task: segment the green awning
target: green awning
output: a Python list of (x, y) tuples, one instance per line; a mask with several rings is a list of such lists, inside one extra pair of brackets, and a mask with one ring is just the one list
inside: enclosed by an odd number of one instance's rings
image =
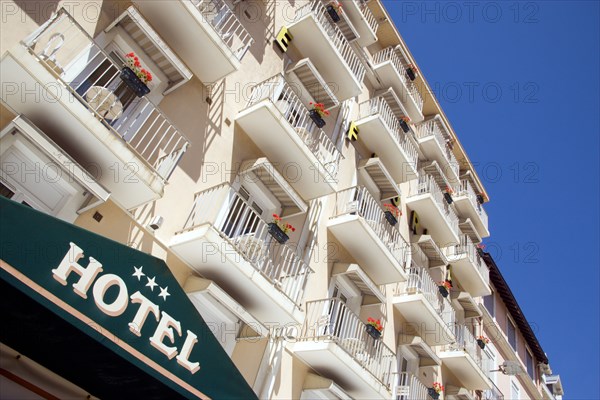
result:
[(186, 398), (236, 399), (257, 399), (255, 394), (232, 362), (175, 279), (164, 261), (4, 198), (0, 197), (0, 265), (2, 314), (6, 318), (0, 331), (0, 340), (19, 351), (58, 373), (96, 396), (106, 398), (127, 397), (128, 392), (142, 398), (174, 398), (173, 394)]

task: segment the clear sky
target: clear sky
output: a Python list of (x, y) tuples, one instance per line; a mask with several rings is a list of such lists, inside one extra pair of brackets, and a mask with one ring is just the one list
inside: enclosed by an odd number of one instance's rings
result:
[(384, 1), (421, 70), (436, 94), (491, 197), (486, 209), (490, 218), (491, 237), (485, 240), (549, 358), (553, 371), (560, 374), (568, 399), (598, 399), (599, 349), (599, 136), (599, 73), (600, 10), (598, 1), (505, 1), (501, 2), (471, 1)]

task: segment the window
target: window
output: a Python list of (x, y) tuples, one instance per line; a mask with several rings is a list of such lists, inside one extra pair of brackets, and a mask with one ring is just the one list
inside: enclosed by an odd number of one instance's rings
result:
[(515, 325), (510, 318), (507, 318), (507, 332), (508, 340), (512, 348), (516, 351), (517, 351), (516, 335), (516, 329)]
[(511, 400), (519, 400), (520, 398), (520, 390), (517, 384), (513, 381), (511, 381)]
[(492, 292), (492, 294), (483, 298), (484, 302), (484, 306), (492, 317), (495, 317), (495, 307), (494, 296), (494, 292)]
[(535, 381), (535, 372), (534, 368), (533, 357), (529, 350), (527, 348), (526, 353), (526, 363), (527, 371), (530, 377)]

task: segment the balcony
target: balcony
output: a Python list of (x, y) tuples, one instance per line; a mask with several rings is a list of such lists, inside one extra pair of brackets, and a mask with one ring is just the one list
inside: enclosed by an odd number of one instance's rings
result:
[(365, 70), (361, 62), (339, 28), (329, 19), (326, 9), (322, 2), (318, 0), (313, 0), (296, 10), (295, 18), (288, 28), (292, 38), (291, 45), (295, 47), (303, 58), (309, 58), (323, 77), (325, 81), (334, 86), (333, 91), (340, 102), (342, 102), (360, 94), (362, 90), (362, 81), (364, 77)]
[(393, 371), (397, 362), (395, 353), (384, 344), (383, 340), (373, 339), (366, 331), (364, 322), (338, 298), (306, 302), (306, 318), (300, 336), (291, 348), (295, 355), (320, 374), (335, 381), (351, 398), (386, 399), (391, 399), (391, 387), (394, 378)]
[(398, 119), (392, 111), (386, 100), (382, 97), (375, 97), (359, 105), (359, 119), (354, 123), (359, 131), (357, 140), (362, 143), (371, 152), (380, 157), (391, 173), (397, 183), (416, 178), (417, 173), (418, 149), (410, 135), (404, 132), (401, 127)]
[(483, 238), (491, 236), (488, 229), (488, 216), (484, 209), (482, 204), (478, 200), (478, 196), (476, 193), (470, 180), (463, 178), (460, 182), (460, 187), (454, 198), (456, 208), (460, 215), (470, 219), (475, 227), (479, 236)]
[(61, 9), (46, 23), (20, 44), (6, 52), (0, 63), (3, 102), (17, 114), (21, 114), (46, 133), (53, 141), (93, 175), (99, 183), (110, 191), (113, 199), (129, 210), (161, 197), (167, 180), (187, 149), (188, 140), (156, 105), (146, 97), (137, 97), (119, 77), (122, 67), (107, 54), (65, 10)]
[(369, 46), (377, 41), (377, 37), (376, 33), (379, 25), (375, 17), (364, 0), (350, 0), (342, 2), (342, 11), (341, 16), (342, 20), (349, 20), (349, 21), (358, 35), (356, 39), (357, 43), (362, 47)]
[(341, 154), (323, 130), (319, 129), (310, 118), (308, 109), (282, 75), (277, 75), (253, 88), (248, 106), (237, 115), (236, 121), (285, 178), (289, 180), (293, 188), (306, 200), (330, 194), (336, 191), (337, 175)]
[(504, 400), (504, 396), (503, 394), (497, 386), (492, 382), (492, 385), (491, 383), (492, 388), (484, 391), (482, 395), (482, 400)]
[(434, 282), (427, 269), (413, 265), (409, 271), (408, 280), (396, 285), (392, 301), (397, 310), (402, 314), (408, 325), (402, 328), (403, 331), (410, 331), (420, 336), (424, 342), (431, 346), (435, 346), (452, 343), (455, 339), (453, 328), (456, 320), (455, 311), (448, 299), (441, 296), (437, 283)]
[(403, 62), (401, 55), (398, 55), (399, 49), (389, 47), (378, 52), (373, 55), (373, 69), (381, 81), (382, 85), (386, 87), (392, 87), (400, 99), (410, 118), (413, 123), (420, 123), (424, 118), (422, 111), (423, 107), (423, 99), (415, 84), (406, 76), (406, 62)]
[(438, 354), (443, 363), (452, 371), (454, 376), (460, 381), (463, 387), (470, 390), (488, 390), (492, 389), (492, 383), (488, 377), (489, 372), (494, 368), (486, 353), (480, 348), (471, 332), (464, 325), (456, 324), (455, 329), (456, 342), (444, 346)]
[(428, 389), (415, 375), (409, 373), (403, 372), (398, 374), (398, 383), (395, 389), (395, 392), (392, 399), (423, 400), (429, 400)]
[(390, 225), (379, 202), (369, 192), (365, 187), (353, 187), (336, 193), (336, 204), (333, 216), (328, 222), (328, 229), (363, 268), (374, 282), (379, 285), (406, 280), (406, 273), (404, 268), (409, 247), (400, 234), (397, 228)]
[(416, 131), (417, 140), (421, 148), (427, 159), (436, 161), (442, 170), (445, 176), (449, 178), (453, 185), (459, 183), (459, 164), (450, 146), (452, 142), (450, 131), (439, 115), (428, 119), (417, 126)]
[(459, 244), (450, 246), (445, 249), (447, 259), (452, 267), (452, 275), (456, 277), (463, 288), (473, 296), (487, 296), (491, 294), (489, 283), (489, 270), (479, 253), (478, 249), (469, 236), (461, 233)]
[(419, 223), (422, 228), (427, 230), (427, 234), (431, 236), (440, 247), (444, 247), (448, 245), (458, 243), (459, 239), (458, 218), (452, 206), (448, 204), (441, 189), (445, 187), (445, 179), (435, 164), (433, 165), (420, 169), (418, 181), (411, 182), (410, 191), (406, 201), (407, 206), (418, 214)]
[(166, 41), (185, 62), (193, 72), (202, 82), (211, 83), (219, 80), (240, 69), (241, 61), (253, 42), (253, 39), (241, 23), (235, 14), (223, 0), (172, 0), (166, 8), (164, 2), (158, 1), (132, 0), (153, 26), (159, 31)]
[(243, 197), (228, 184), (223, 184), (196, 194), (192, 209), (183, 229), (174, 236), (170, 245), (171, 249), (203, 276), (214, 281), (228, 293), (250, 313), (262, 322), (297, 323), (301, 321), (302, 315), (300, 308), (308, 276), (312, 271), (291, 245), (278, 243), (270, 234), (268, 224)]

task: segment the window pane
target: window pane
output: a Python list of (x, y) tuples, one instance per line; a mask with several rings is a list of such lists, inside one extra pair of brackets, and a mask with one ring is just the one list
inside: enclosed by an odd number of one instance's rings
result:
[(509, 343), (515, 351), (517, 350), (516, 343), (516, 330), (515, 326), (510, 319), (508, 319), (507, 334)]
[(531, 354), (530, 354), (528, 350), (526, 353), (526, 361), (527, 371), (530, 377), (534, 380), (535, 380), (534, 373), (533, 358)]
[(484, 299), (484, 307), (488, 310), (489, 314), (493, 317), (495, 316), (494, 297), (494, 293), (493, 293), (489, 296), (485, 296)]

